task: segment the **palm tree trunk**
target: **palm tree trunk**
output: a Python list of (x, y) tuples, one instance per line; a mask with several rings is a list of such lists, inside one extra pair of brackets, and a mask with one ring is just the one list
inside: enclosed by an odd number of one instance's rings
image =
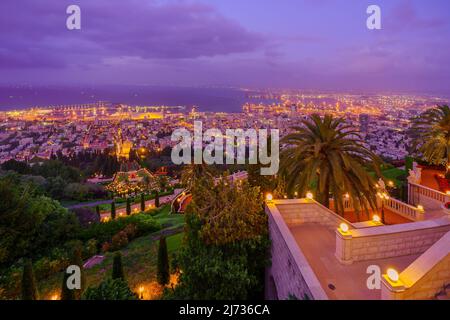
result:
[(328, 208), (330, 208), (329, 193), (329, 185), (327, 185), (324, 187), (324, 191), (323, 193), (318, 195), (318, 199), (320, 203), (324, 206)]

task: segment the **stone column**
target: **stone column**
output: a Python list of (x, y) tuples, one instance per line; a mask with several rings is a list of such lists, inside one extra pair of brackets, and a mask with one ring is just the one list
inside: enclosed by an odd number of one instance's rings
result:
[(337, 259), (338, 259), (340, 263), (348, 265), (353, 263), (352, 257), (351, 254), (351, 248), (352, 236), (350, 232), (343, 233), (339, 228), (337, 231), (336, 229), (336, 248), (335, 255)]

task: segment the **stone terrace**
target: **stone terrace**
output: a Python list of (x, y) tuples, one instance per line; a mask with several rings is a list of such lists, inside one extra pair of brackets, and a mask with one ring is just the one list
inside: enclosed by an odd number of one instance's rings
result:
[[(272, 264), (267, 273), (267, 297), (274, 299), (285, 299), (293, 295), (300, 299), (308, 298), (313, 299), (382, 299), (381, 290), (369, 290), (366, 284), (368, 278), (367, 267), (371, 265), (378, 265), (383, 273), (389, 268), (394, 268), (400, 272), (409, 268), (414, 267), (414, 263), (450, 229), (450, 219), (446, 217), (439, 220), (415, 222), (391, 226), (375, 225), (371, 222), (353, 224), (312, 200), (300, 199), (302, 200), (278, 200), (267, 204), (266, 211), (269, 216), (269, 222), (272, 241)], [(346, 235), (336, 229), (343, 221), (351, 228)], [(443, 281), (442, 277), (448, 277), (441, 272), (441, 277), (434, 281)]]

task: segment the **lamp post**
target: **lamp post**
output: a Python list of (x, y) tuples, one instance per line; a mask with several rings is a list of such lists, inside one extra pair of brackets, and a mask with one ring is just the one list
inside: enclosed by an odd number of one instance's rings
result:
[(385, 215), (385, 200), (389, 200), (391, 198), (390, 197), (385, 184), (383, 180), (380, 178), (377, 185), (376, 185), (380, 190), (380, 192), (378, 192), (378, 196), (380, 197), (381, 201), (381, 220), (383, 224), (386, 224)]

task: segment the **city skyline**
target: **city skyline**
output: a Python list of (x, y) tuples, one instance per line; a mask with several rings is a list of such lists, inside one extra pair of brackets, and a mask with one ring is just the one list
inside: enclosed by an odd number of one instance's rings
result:
[[(381, 8), (382, 30), (368, 30), (366, 25), (368, 1), (286, 1), (282, 3), (271, 1), (258, 2), (250, 0), (239, 3), (218, 0), (212, 1), (133, 1), (125, 3), (109, 0), (107, 6), (102, 2), (45, 0), (38, 3), (26, 0), (14, 1), (2, 1), (0, 38), (3, 44), (0, 53), (0, 69), (3, 75), (2, 85), (22, 84), (39, 85), (135, 85), (218, 86), (292, 88), (346, 91), (413, 91), (448, 94), (450, 49), (445, 40), (449, 38), (450, 28), (445, 16), (449, 6), (446, 1), (436, 1), (427, 6), (419, 1), (376, 1)], [(81, 30), (67, 30), (65, 23), (67, 18), (66, 9), (71, 3), (81, 7)]]

